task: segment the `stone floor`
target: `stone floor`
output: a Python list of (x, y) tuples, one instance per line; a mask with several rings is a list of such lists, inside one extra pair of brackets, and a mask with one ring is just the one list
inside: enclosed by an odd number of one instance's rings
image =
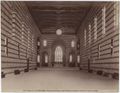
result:
[(40, 68), (40, 69), (32, 71), (31, 71), (27, 73), (22, 72), (20, 75), (9, 75), (2, 79), (2, 91), (35, 91), (39, 92), (38, 91), (72, 91), (97, 91), (101, 93), (101, 91), (108, 92), (112, 92), (116, 93), (118, 90), (119, 89), (118, 84), (118, 80), (113, 79), (105, 77), (100, 76), (95, 74), (91, 74), (87, 72), (83, 71), (79, 71), (78, 68), (59, 68)]

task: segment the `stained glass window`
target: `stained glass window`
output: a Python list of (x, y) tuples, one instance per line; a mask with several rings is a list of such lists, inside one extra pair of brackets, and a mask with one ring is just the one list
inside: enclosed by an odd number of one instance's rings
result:
[(73, 40), (71, 43), (71, 47), (75, 47), (75, 42)]
[(63, 52), (61, 47), (59, 46), (57, 46), (55, 50), (55, 62), (62, 62), (63, 60)]
[(46, 53), (45, 58), (45, 63), (48, 63), (48, 55)]
[(57, 29), (56, 33), (57, 35), (61, 35), (62, 34), (62, 30), (61, 29)]
[(77, 58), (77, 63), (80, 63), (80, 55), (78, 55)]
[(70, 54), (70, 58), (69, 61), (72, 62), (72, 54)]
[(43, 46), (45, 46), (46, 48), (47, 44), (47, 40), (44, 40), (43, 42)]
[(40, 55), (37, 55), (37, 61), (39, 64), (40, 60)]

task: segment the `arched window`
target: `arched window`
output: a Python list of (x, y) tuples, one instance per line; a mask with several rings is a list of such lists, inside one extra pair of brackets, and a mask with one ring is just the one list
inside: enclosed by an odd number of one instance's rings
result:
[(47, 45), (47, 40), (44, 40), (43, 42), (43, 46), (46, 47)]
[(72, 61), (72, 54), (70, 54), (70, 59), (69, 57), (70, 64)]
[(40, 41), (39, 42), (38, 40), (37, 45), (40, 46)]
[(78, 55), (77, 58), (77, 63), (80, 63), (80, 55)]
[(49, 55), (45, 54), (45, 63), (48, 63), (48, 56)]
[(12, 33), (12, 38), (15, 39), (16, 33), (16, 15), (17, 13), (16, 12), (12, 12), (12, 31), (11, 29)]
[(24, 22), (22, 22), (22, 26), (21, 35), (21, 40), (23, 44), (24, 40), (24, 34), (25, 30), (24, 27), (25, 29)]
[(28, 48), (30, 48), (30, 38), (31, 38), (30, 34), (30, 30), (29, 28), (27, 32), (28, 36), (27, 40), (28, 42)]
[(102, 9), (102, 32), (103, 36), (106, 32), (105, 30), (107, 29), (105, 29), (106, 23), (106, 9), (105, 5)]
[(37, 58), (37, 62), (40, 63), (40, 55), (38, 53)]
[(75, 42), (73, 41), (71, 41), (71, 47), (75, 47)]
[(88, 41), (90, 45), (91, 41), (91, 25), (89, 23), (89, 41)]
[(87, 40), (86, 36), (87, 37), (86, 33), (87, 34), (86, 28), (84, 31), (84, 44), (86, 47), (86, 38)]
[(57, 46), (55, 50), (55, 62), (63, 62), (63, 52), (61, 47), (59, 46)]
[(98, 39), (97, 38), (97, 17), (95, 17), (94, 20), (94, 40)]

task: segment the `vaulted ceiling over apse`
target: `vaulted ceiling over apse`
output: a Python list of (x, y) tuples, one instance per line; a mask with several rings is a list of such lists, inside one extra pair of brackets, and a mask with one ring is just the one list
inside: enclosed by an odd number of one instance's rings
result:
[(78, 29), (80, 26), (82, 22), (85, 18), (87, 14), (91, 7), (91, 2), (81, 2), (75, 1), (77, 2), (69, 1), (28, 1), (30, 2), (26, 2), (26, 6), (27, 5), (30, 12), (32, 16), (40, 30), (42, 34), (55, 34), (57, 29), (61, 29), (63, 34), (76, 34)]

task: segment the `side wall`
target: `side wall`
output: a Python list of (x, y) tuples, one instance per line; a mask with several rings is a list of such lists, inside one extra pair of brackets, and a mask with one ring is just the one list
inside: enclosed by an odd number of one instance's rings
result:
[(2, 60), (2, 72), (6, 73), (4, 74), (12, 73), (16, 70), (24, 70), (27, 66), (27, 60), (29, 57), (29, 67), (30, 69), (35, 68), (36, 64), (37, 49), (36, 51), (37, 45), (36, 39), (39, 35), (40, 37), (40, 32), (36, 26), (24, 2), (12, 1), (13, 2), (6, 1), (2, 1), (1, 4), (1, 50)]
[[(97, 7), (95, 7), (93, 6), (86, 17), (86, 18), (82, 24), (78, 32), (78, 37), (80, 40), (80, 51), (81, 61), (80, 65), (81, 69), (88, 70), (88, 59), (90, 62), (90, 69), (94, 71), (99, 71), (105, 73), (118, 73), (119, 69), (119, 38), (118, 21), (118, 3), (112, 2), (110, 3), (105, 3), (100, 6), (99, 7), (99, 3)], [(106, 13), (105, 20), (106, 20), (105, 25), (105, 30), (106, 32), (103, 36), (102, 31), (103, 31), (102, 26), (102, 9), (105, 5), (106, 9), (105, 15)], [(94, 36), (94, 20), (95, 16), (97, 19), (97, 38), (95, 41)], [(89, 27), (89, 23), (91, 26), (91, 43), (89, 43), (89, 37), (90, 35), (88, 27)], [(85, 44), (85, 35), (84, 31), (86, 28), (86, 34), (87, 32), (86, 39), (86, 47)]]

